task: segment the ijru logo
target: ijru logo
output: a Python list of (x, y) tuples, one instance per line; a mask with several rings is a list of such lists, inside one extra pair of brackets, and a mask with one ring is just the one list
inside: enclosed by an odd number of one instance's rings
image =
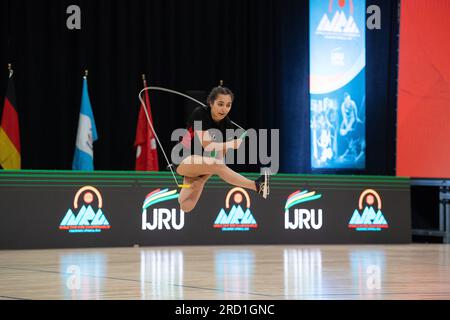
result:
[(288, 196), (285, 206), (285, 229), (289, 230), (304, 229), (313, 229), (317, 230), (322, 227), (323, 221), (322, 209), (315, 209), (295, 208), (293, 211), (291, 208), (300, 204), (313, 201), (322, 198), (322, 194), (318, 194), (314, 191), (310, 192), (307, 190), (302, 191), (298, 190)]
[(150, 207), (162, 202), (178, 199), (179, 195), (176, 190), (167, 191), (169, 189), (156, 189), (147, 195), (142, 206), (142, 230), (160, 230), (164, 229), (171, 230), (171, 229), (180, 230), (184, 227), (184, 211), (176, 208), (158, 207), (154, 207), (151, 211), (151, 213), (148, 212)]
[[(105, 229), (110, 229), (109, 223), (102, 211), (103, 201), (100, 192), (95, 188), (91, 186), (86, 186), (79, 189), (76, 194), (74, 199), (73, 206), (74, 210), (70, 209), (68, 210), (59, 227), (60, 230), (67, 230), (72, 233), (75, 232), (100, 232)], [(83, 203), (80, 209), (79, 207), (79, 201), (81, 197)], [(97, 201), (97, 209), (94, 205), (95, 198)]]
[[(381, 210), (382, 208), (382, 203), (381, 198), (375, 190), (371, 189), (367, 189), (362, 192), (359, 198), (359, 212), (356, 208), (351, 219), (348, 225), (349, 229), (354, 229), (357, 231), (380, 231), (388, 228), (388, 224)], [(374, 206), (375, 206), (377, 211), (375, 211)]]
[[(250, 209), (251, 202), (249, 194), (242, 188), (237, 187), (230, 190), (227, 194), (225, 204), (225, 209), (222, 208), (214, 223), (214, 228), (218, 228), (224, 231), (248, 231), (251, 229), (256, 229), (258, 226), (254, 218)], [(245, 207), (241, 206), (242, 202), (245, 198)], [(234, 204), (229, 204), (231, 199)]]

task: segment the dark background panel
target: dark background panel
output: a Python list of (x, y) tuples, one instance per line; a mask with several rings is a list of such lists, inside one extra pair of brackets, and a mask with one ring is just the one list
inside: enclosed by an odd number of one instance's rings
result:
[(440, 188), (437, 186), (412, 186), (411, 189), (412, 225), (413, 229), (424, 229), (435, 230), (439, 229), (439, 221), (440, 199), (439, 195), (440, 193)]
[[(79, 178), (78, 184), (70, 183), (68, 177), (50, 176), (51, 172), (36, 174), (26, 177), (17, 174), (15, 179), (10, 178), (9, 182), (3, 181), (0, 191), (0, 248), (5, 249), (133, 246), (196, 245), (271, 244), (351, 244), (410, 243), (411, 237), (410, 198), (408, 180), (375, 181), (369, 178), (356, 181), (354, 177), (342, 180), (295, 176), (287, 181), (277, 177), (273, 177), (274, 185), (269, 199), (263, 199), (253, 192), (248, 192), (251, 199), (250, 209), (258, 225), (258, 229), (246, 231), (223, 231), (212, 227), (221, 209), (225, 207), (225, 197), (232, 188), (225, 184), (213, 180), (208, 183), (196, 208), (185, 215), (183, 229), (142, 230), (142, 206), (146, 196), (155, 189), (162, 188), (174, 189), (171, 182), (157, 177), (143, 180), (138, 178), (127, 186), (118, 186), (125, 181), (94, 174), (90, 179)], [(71, 233), (66, 230), (60, 230), (59, 225), (70, 208), (78, 216), (78, 211), (74, 210), (73, 201), (78, 190), (85, 185), (93, 185), (101, 193), (103, 201), (102, 211), (112, 228), (96, 233)], [(284, 230), (284, 207), (288, 196), (295, 191), (305, 189), (322, 195), (321, 199), (294, 206), (290, 210), (297, 208), (323, 210), (323, 226), (319, 229), (310, 229)], [(348, 224), (358, 204), (360, 193), (368, 188), (376, 190), (382, 198), (382, 211), (389, 225), (389, 229), (376, 232), (358, 232), (348, 228)], [(174, 212), (178, 223), (180, 211), (177, 199), (156, 204), (148, 208), (147, 218), (152, 224), (153, 209), (164, 208)], [(91, 178), (101, 178), (102, 182), (96, 183)], [(93, 201), (93, 209), (97, 211), (97, 202)], [(43, 180), (48, 181), (42, 186)]]

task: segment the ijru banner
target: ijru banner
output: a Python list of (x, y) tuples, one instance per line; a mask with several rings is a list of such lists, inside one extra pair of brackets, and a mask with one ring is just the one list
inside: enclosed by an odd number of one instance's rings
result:
[[(411, 238), (410, 182), (408, 178), (354, 175), (316, 175), (280, 174), (271, 177), (271, 190), (269, 198), (264, 199), (254, 191), (229, 185), (216, 176), (210, 177), (195, 208), (187, 214), (180, 209), (179, 198), (179, 189), (175, 186), (170, 172), (105, 171), (18, 171), (0, 170), (0, 245), (0, 249), (30, 249), (86, 247), (210, 245), (345, 244), (409, 243)], [(245, 177), (254, 180), (260, 173), (245, 173)]]
[(311, 163), (313, 169), (365, 169), (365, 163), (365, 47), (365, 0), (310, 0), (310, 109), (311, 145)]

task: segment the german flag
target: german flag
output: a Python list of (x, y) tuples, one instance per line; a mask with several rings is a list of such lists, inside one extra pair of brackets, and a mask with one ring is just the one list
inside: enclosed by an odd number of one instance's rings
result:
[(0, 129), (0, 165), (5, 169), (21, 169), (21, 164), (20, 137), (18, 116), (14, 86), (12, 75), (13, 73), (10, 68), (10, 73), (7, 90), (5, 98)]

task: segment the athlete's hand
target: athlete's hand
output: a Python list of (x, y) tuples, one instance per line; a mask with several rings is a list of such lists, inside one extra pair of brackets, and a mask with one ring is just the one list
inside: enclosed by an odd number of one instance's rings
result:
[(238, 149), (240, 146), (243, 140), (241, 139), (236, 139), (228, 141), (225, 144), (226, 149)]

